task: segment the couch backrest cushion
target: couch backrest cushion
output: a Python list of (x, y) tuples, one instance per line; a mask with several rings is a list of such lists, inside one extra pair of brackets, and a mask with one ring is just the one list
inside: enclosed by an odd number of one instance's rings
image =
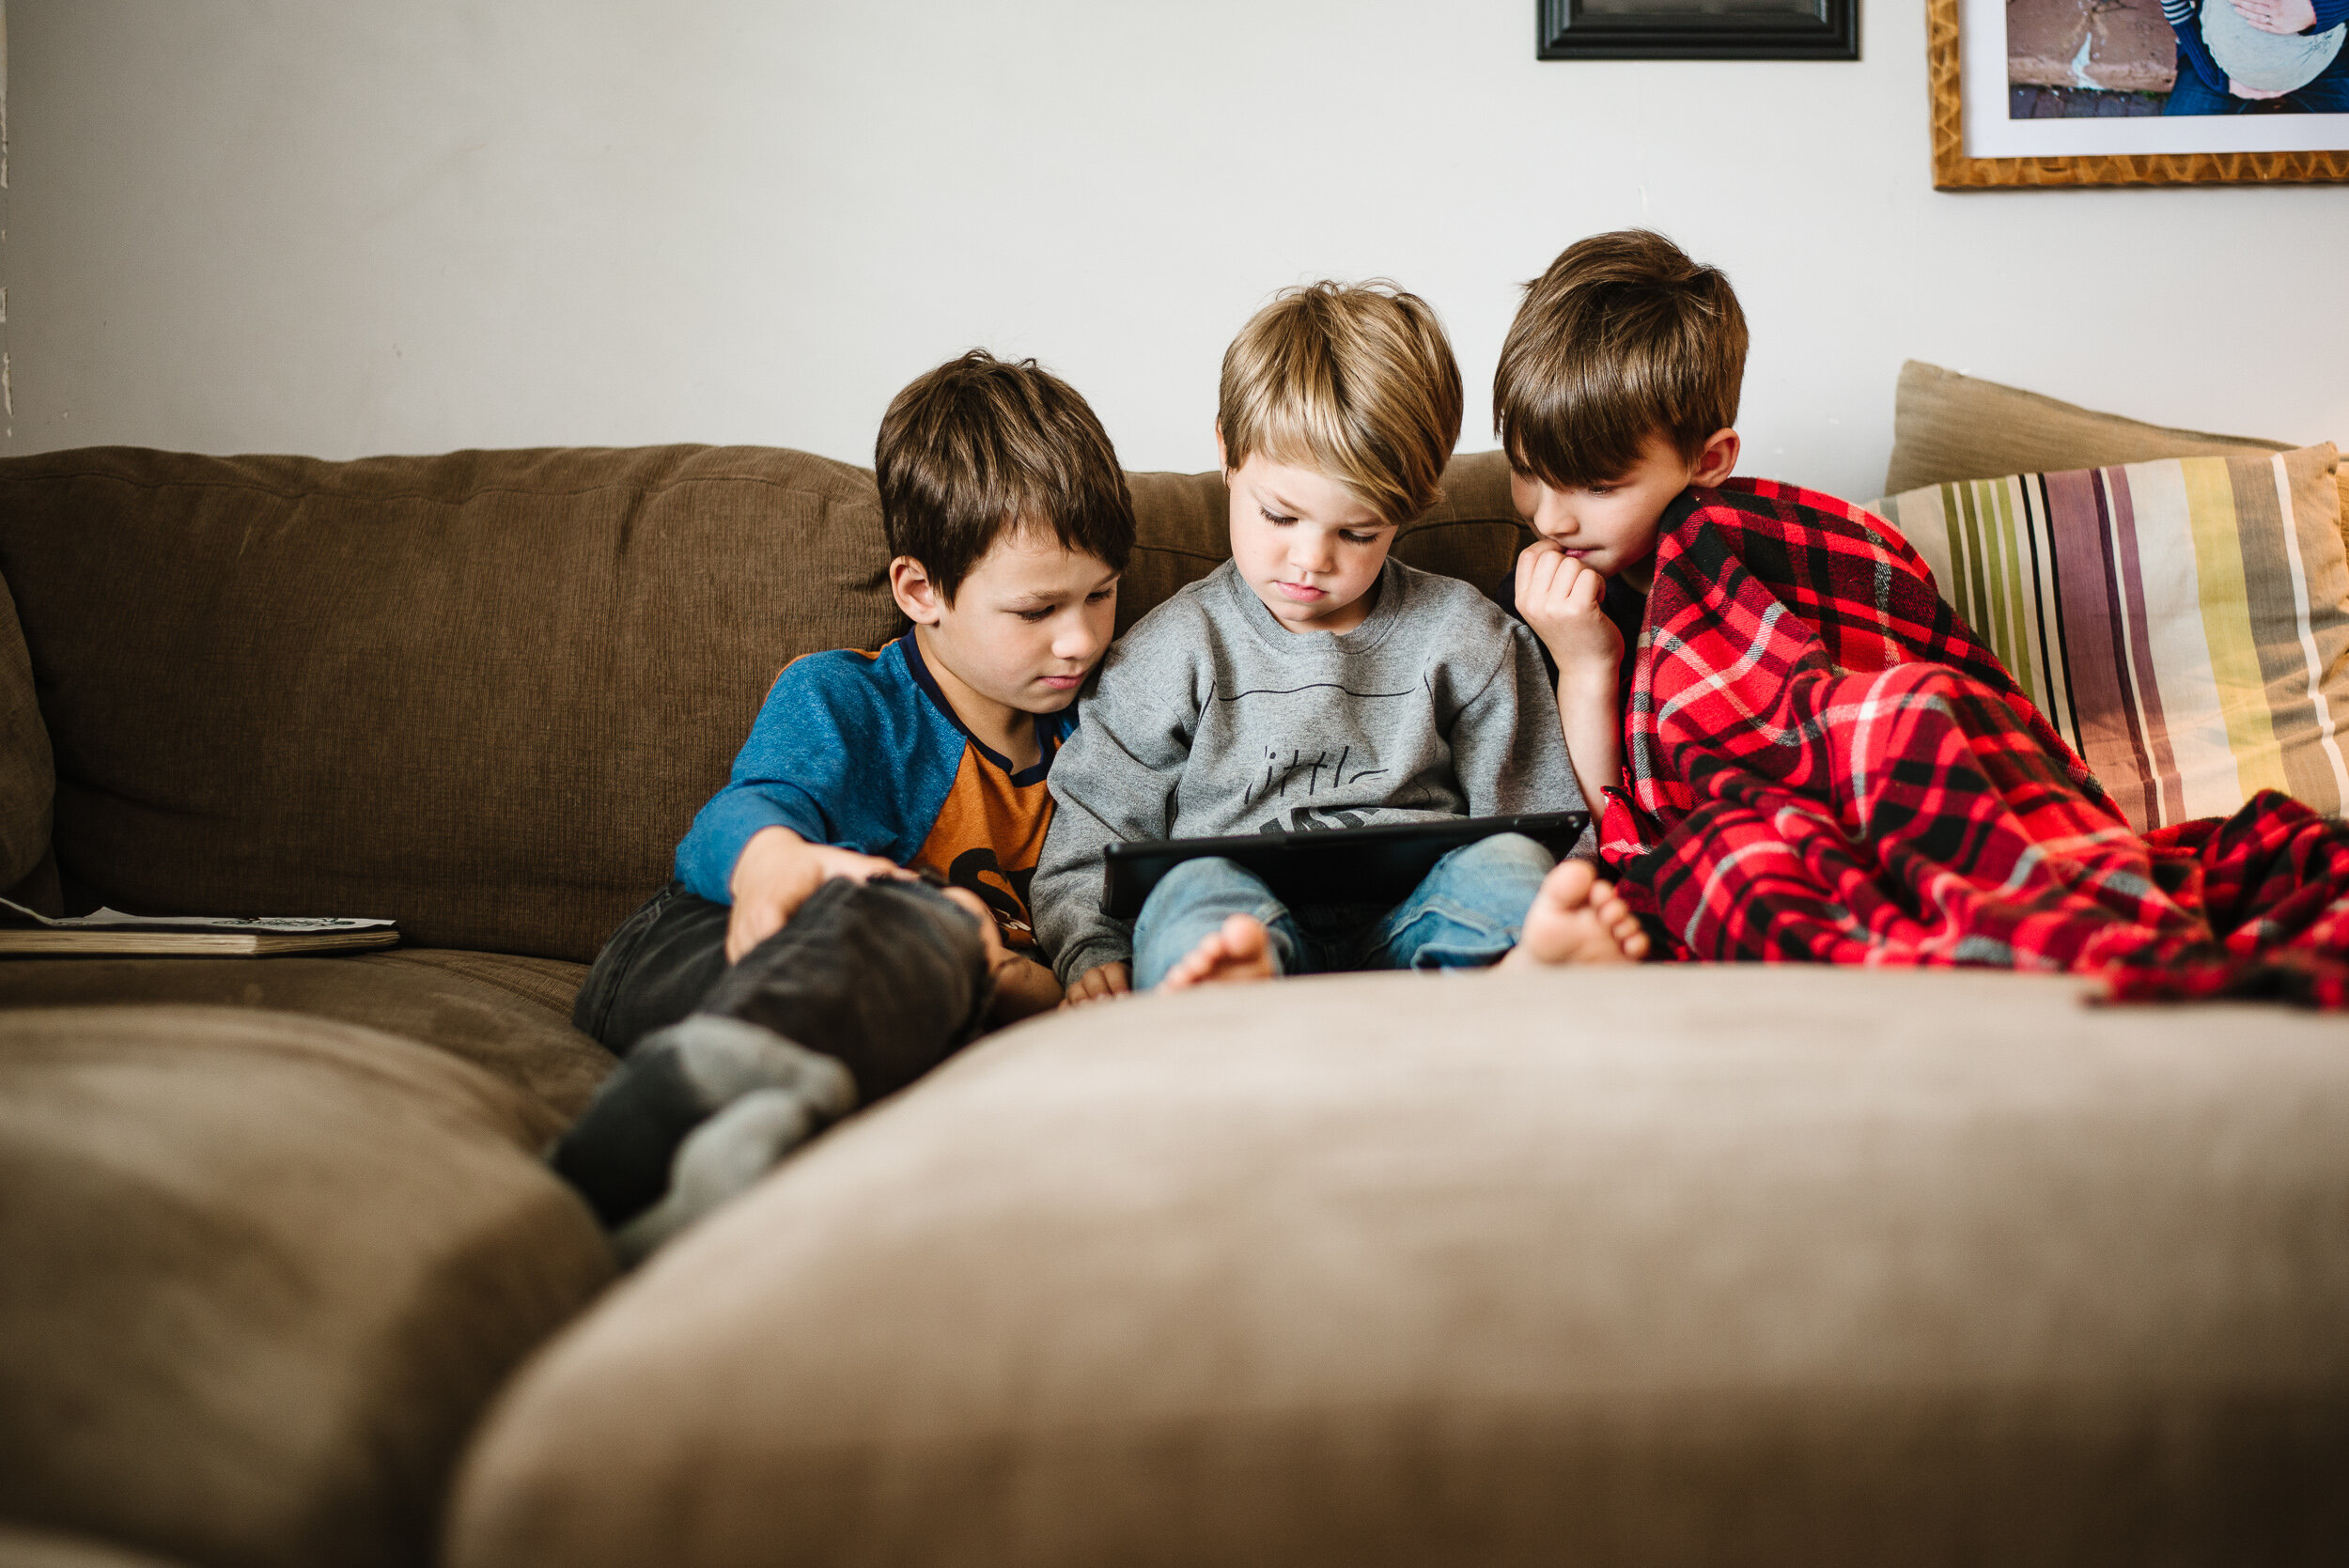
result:
[[(56, 755), (56, 852), (79, 900), (156, 911), (393, 916), (412, 942), (588, 960), (624, 915), (666, 877), (675, 843), (728, 768), (774, 675), (795, 657), (830, 647), (879, 645), (902, 629), (885, 586), (886, 550), (870, 471), (782, 449), (672, 447), (466, 453), (347, 461), (90, 449), (0, 462), (0, 569), (15, 588)], [(1120, 629), (1228, 554), (1224, 489), (1218, 474), (1134, 474), (1140, 537), (1121, 600)], [(1445, 502), (1397, 546), (1402, 559), (1490, 585), (1518, 544), (1498, 454), (1455, 462)]]
[(31, 664), (8, 584), (0, 580), (0, 893), (15, 888), (40, 865), (49, 850), (54, 790), (54, 765), (51, 746), (39, 706)]
[(1401, 536), (1393, 552), (1410, 566), (1464, 579), (1481, 589), (1490, 590), (1511, 571), (1517, 552), (1532, 536), (1517, 519), (1511, 505), (1506, 458), (1496, 450), (1455, 458), (1444, 472), (1442, 501)]
[(506, 451), (347, 462), (95, 449), (0, 462), (0, 571), (14, 589), (57, 759), (56, 845), (70, 887), (134, 909), (395, 916), (413, 942), (588, 959), (624, 914), (665, 877), (674, 843), (725, 771), (771, 679), (793, 657), (831, 646), (879, 644), (895, 629), (871, 478), (851, 466), (773, 448)]

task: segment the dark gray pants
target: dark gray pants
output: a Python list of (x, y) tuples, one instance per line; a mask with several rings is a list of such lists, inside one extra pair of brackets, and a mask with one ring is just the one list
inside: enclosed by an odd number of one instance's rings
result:
[(990, 993), (985, 949), (975, 918), (925, 883), (887, 878), (865, 882), (836, 878), (825, 881), (783, 928), (730, 967), (723, 957), (730, 907), (708, 902), (674, 880), (628, 918), (601, 951), (573, 1006), (575, 1025), (624, 1057), (643, 1036), (698, 1012), (750, 1021), (845, 1063), (855, 1079), (861, 1103), (869, 1103), (918, 1079), (978, 1032)]

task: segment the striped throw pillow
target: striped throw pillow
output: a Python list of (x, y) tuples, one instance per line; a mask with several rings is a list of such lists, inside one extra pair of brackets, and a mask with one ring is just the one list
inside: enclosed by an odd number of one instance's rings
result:
[(2349, 725), (2349, 559), (2344, 554), (2332, 445), (2265, 456), (2205, 457), (1944, 484), (1909, 490), (1876, 505), (1931, 567), (1943, 597), (1999, 656), (2139, 829), (2231, 813), (2260, 788), (2279, 788), (2332, 815), (2349, 809), (2349, 768), (2339, 726)]

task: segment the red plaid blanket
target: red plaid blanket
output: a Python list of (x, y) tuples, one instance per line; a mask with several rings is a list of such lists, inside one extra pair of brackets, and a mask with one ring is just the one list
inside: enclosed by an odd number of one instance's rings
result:
[(1609, 792), (1602, 850), (1674, 957), (1889, 965), (1975, 965), (2108, 973), (2119, 998), (2276, 994), (2334, 1007), (2349, 1004), (2349, 831), (2283, 796), (2263, 793), (2232, 817), (2186, 824), (2142, 838), (1986, 647), (1940, 598), (1917, 554), (1879, 522), (1838, 499), (1769, 482), (1741, 480), (1682, 496), (1666, 514), (1624, 723), (1627, 789)]

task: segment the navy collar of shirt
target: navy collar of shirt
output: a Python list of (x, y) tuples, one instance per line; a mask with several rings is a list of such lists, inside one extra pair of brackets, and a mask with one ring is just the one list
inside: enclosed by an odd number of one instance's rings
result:
[(1066, 712), (1033, 715), (1039, 750), (1039, 761), (1028, 769), (1015, 770), (1009, 758), (980, 740), (961, 719), (936, 682), (926, 662), (914, 631), (910, 629), (899, 640), (915, 682), (979, 754), (1004, 775), (1015, 787), (1025, 787), (1040, 782), (1047, 776)]

